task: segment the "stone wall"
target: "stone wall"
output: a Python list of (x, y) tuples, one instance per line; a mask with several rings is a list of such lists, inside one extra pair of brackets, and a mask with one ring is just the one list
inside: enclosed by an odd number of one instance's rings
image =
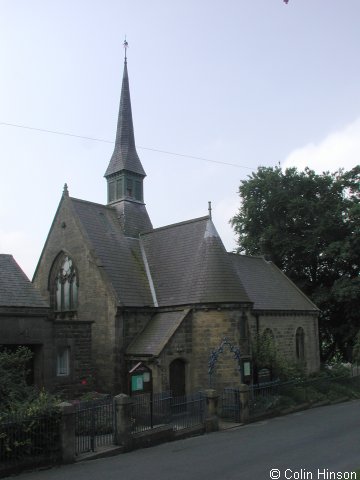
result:
[(320, 367), (319, 338), (318, 333), (318, 323), (317, 316), (312, 314), (293, 313), (289, 314), (283, 313), (272, 313), (264, 314), (258, 314), (258, 321), (255, 315), (250, 316), (249, 326), (253, 339), (257, 331), (261, 334), (267, 329), (271, 329), (273, 333), (275, 341), (279, 351), (287, 359), (292, 362), (296, 363), (296, 332), (299, 327), (304, 328), (305, 338), (305, 364), (308, 373), (318, 371)]
[[(54, 354), (55, 360), (53, 363), (53, 375), (54, 381), (53, 385), (55, 390), (61, 393), (63, 397), (74, 397), (94, 388), (94, 373), (92, 365), (91, 350), (91, 322), (72, 320), (58, 320), (54, 322)], [(70, 347), (70, 372), (69, 376), (57, 376), (56, 367), (56, 360), (57, 350), (61, 347)]]
[[(232, 345), (239, 345), (240, 335), (240, 325), (242, 314), (240, 309), (235, 310), (221, 309), (205, 309), (194, 312), (193, 330), (193, 361), (192, 384), (194, 390), (203, 388), (209, 385), (209, 379), (208, 364), (211, 352), (219, 347), (225, 336)], [(227, 346), (225, 347), (223, 353), (219, 354), (212, 377), (212, 387), (220, 391), (226, 386), (228, 386), (241, 383), (240, 374), (237, 362)]]
[(169, 371), (170, 365), (173, 360), (180, 359), (185, 362), (186, 386), (187, 393), (192, 393), (192, 374), (193, 364), (192, 360), (193, 356), (193, 334), (192, 330), (193, 318), (193, 314), (189, 313), (183, 321), (162, 352), (157, 362), (152, 366), (154, 387), (158, 392), (163, 391), (167, 391), (170, 389), (169, 378)]
[[(225, 336), (232, 345), (239, 346), (242, 358), (251, 356), (251, 338), (255, 336), (257, 324), (261, 333), (270, 328), (273, 332), (276, 343), (283, 356), (293, 362), (296, 362), (296, 347), (295, 338), (297, 327), (303, 327), (305, 334), (305, 348), (306, 368), (309, 373), (318, 370), (320, 365), (317, 316), (307, 314), (275, 314), (259, 315), (258, 319), (246, 308), (227, 308), (208, 308), (196, 309), (189, 314), (175, 333), (162, 352), (159, 358), (149, 364), (153, 373), (154, 391), (165, 391), (169, 389), (169, 367), (171, 362), (176, 359), (182, 359), (186, 365), (186, 389), (188, 393), (209, 387), (209, 360), (211, 352), (218, 348)], [(218, 355), (212, 378), (212, 386), (219, 391), (226, 387), (238, 385), (244, 380), (241, 376), (236, 358), (227, 345), (223, 347), (223, 352)]]
[(27, 346), (33, 351), (34, 355), (33, 365), (34, 369), (34, 383), (40, 387), (50, 388), (53, 376), (52, 368), (53, 360), (53, 331), (52, 322), (47, 318), (48, 311), (44, 312), (40, 312), (33, 308), (20, 308), (10, 309), (1, 309), (0, 314), (0, 344), (6, 347), (6, 345), (13, 347), (22, 345)]
[(123, 324), (123, 333), (124, 339), (123, 341), (124, 347), (125, 349), (144, 328), (154, 314), (153, 309), (128, 309), (121, 312), (121, 316)]
[[(182, 359), (186, 365), (186, 389), (189, 393), (209, 387), (209, 381), (208, 364), (211, 352), (220, 346), (224, 336), (235, 346), (240, 346), (241, 354), (248, 355), (247, 323), (242, 309), (226, 308), (206, 308), (194, 310), (188, 315), (166, 346), (159, 358), (158, 364), (153, 367), (154, 384), (158, 390), (169, 390), (169, 367), (171, 362), (176, 359)], [(236, 384), (240, 382), (240, 376), (237, 361), (226, 346), (223, 353), (219, 355), (213, 377), (213, 385), (217, 388)]]
[[(93, 360), (96, 378), (96, 388), (106, 392), (112, 390), (115, 380), (115, 371), (114, 367), (116, 355), (115, 332), (115, 318), (117, 310), (117, 302), (115, 296), (111, 294), (112, 290), (108, 283), (107, 278), (99, 266), (99, 262), (90, 248), (78, 224), (72, 211), (71, 202), (67, 197), (63, 197), (49, 234), (41, 257), (35, 273), (33, 282), (44, 297), (50, 301), (49, 276), (52, 266), (58, 255), (63, 252), (69, 255), (73, 261), (78, 273), (79, 286), (77, 312), (69, 319), (78, 321), (93, 322), (92, 333), (93, 338), (91, 355)], [(58, 319), (63, 321), (68, 319), (66, 315), (59, 315)]]

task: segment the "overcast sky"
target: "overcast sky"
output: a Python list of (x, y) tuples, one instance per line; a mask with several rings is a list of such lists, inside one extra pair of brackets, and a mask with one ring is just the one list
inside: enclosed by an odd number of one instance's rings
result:
[[(0, 241), (0, 253), (11, 253), (31, 279), (66, 182), (71, 196), (106, 204), (106, 182), (103, 176), (113, 151), (123, 67), (123, 41), (126, 33), (129, 44), (128, 64), (136, 144), (145, 172), (145, 201), (154, 226), (158, 227), (207, 214), (208, 201), (212, 200), (214, 221), (228, 251), (236, 247), (229, 221), (239, 208), (238, 186), (257, 166), (309, 166), (319, 172), (345, 167), (346, 171), (360, 162), (360, 0), (289, 0), (288, 5), (279, 0), (0, 0)], [(102, 142), (8, 126), (2, 123), (20, 125), (106, 140)], [(233, 166), (197, 159), (190, 156), (239, 165)], [(183, 154), (190, 157), (157, 152), (151, 149)]]

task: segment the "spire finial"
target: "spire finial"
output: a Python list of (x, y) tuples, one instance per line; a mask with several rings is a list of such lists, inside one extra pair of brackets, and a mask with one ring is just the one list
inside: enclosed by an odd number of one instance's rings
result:
[(125, 37), (123, 44), (125, 51), (125, 56), (124, 58), (126, 64), (127, 61), (127, 53), (128, 43), (126, 39), (126, 34)]
[(208, 209), (210, 221), (212, 218), (212, 208), (211, 201), (208, 201)]
[(63, 191), (63, 195), (65, 196), (69, 196), (68, 186), (66, 182), (64, 185)]

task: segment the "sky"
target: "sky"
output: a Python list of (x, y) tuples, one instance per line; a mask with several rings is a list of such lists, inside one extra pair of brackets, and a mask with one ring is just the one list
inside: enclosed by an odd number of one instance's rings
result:
[[(235, 248), (235, 238), (229, 220), (240, 207), (239, 184), (260, 166), (309, 167), (318, 172), (350, 169), (360, 162), (360, 53), (360, 0), (289, 0), (287, 5), (281, 0), (0, 0), (0, 253), (12, 254), (31, 280), (66, 182), (71, 196), (104, 204), (106, 200), (106, 182), (103, 177), (113, 150), (122, 80), (125, 34), (129, 45), (127, 56), (136, 146), (145, 171), (145, 200), (154, 228), (206, 215), (208, 211), (208, 200), (212, 202), (214, 223), (228, 251)], [(74, 136), (43, 132), (35, 129), (66, 133)]]

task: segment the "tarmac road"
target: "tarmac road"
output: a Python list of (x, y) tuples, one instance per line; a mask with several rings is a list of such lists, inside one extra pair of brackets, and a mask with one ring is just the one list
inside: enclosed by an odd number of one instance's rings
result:
[(272, 478), (289, 480), (324, 480), (350, 478), (357, 478), (351, 473), (360, 466), (360, 400), (305, 411), (219, 432), (169, 443), (112, 457), (73, 464), (36, 472), (20, 474), (17, 480), (193, 480), (205, 479), (210, 480), (263, 480)]

